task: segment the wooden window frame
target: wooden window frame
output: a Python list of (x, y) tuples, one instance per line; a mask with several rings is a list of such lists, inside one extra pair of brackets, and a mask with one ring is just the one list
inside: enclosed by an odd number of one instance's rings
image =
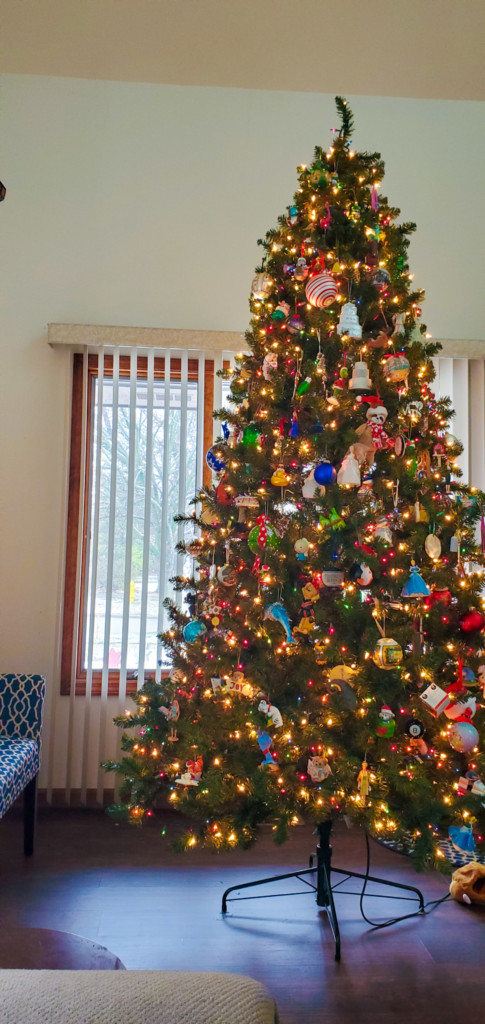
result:
[[(82, 664), (82, 643), (85, 626), (85, 596), (88, 541), (89, 503), (91, 484), (90, 450), (91, 446), (93, 381), (98, 372), (98, 355), (88, 355), (87, 381), (86, 426), (83, 445), (84, 355), (75, 353), (73, 357), (70, 456), (66, 550), (61, 647), (61, 663), (60, 694), (68, 696), (71, 692), (74, 648), (76, 644), (75, 673), (75, 696), (86, 696), (87, 673)], [(204, 410), (203, 447), (206, 452), (213, 442), (214, 372), (214, 360), (205, 358), (204, 367)], [(119, 669), (108, 669), (108, 696), (119, 696)], [(92, 670), (91, 697), (101, 696), (102, 670)], [(172, 356), (170, 360), (170, 379), (177, 382), (181, 380), (181, 358)], [(165, 380), (165, 356), (155, 356), (154, 380), (161, 381)], [(130, 356), (119, 355), (119, 379), (130, 378)], [(199, 360), (188, 358), (188, 381), (198, 381)], [(140, 354), (137, 358), (137, 379), (146, 379), (148, 359)], [(134, 670), (127, 670), (126, 694), (136, 692), (137, 682)], [(113, 355), (104, 355), (104, 377), (113, 376)], [(204, 461), (203, 485), (210, 486), (211, 473)], [(83, 523), (80, 564), (78, 568), (79, 534)], [(76, 602), (78, 571), (80, 576), (79, 608)], [(84, 460), (84, 494), (81, 496), (82, 465)], [(83, 514), (81, 518), (81, 500), (83, 504)], [(224, 369), (230, 365), (224, 361)]]

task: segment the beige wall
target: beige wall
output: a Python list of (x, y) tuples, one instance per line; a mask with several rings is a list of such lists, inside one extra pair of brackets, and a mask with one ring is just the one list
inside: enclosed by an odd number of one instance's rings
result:
[[(314, 143), (327, 143), (336, 115), (329, 95), (118, 83), (15, 75), (3, 77), (1, 106), (2, 176), (9, 192), (0, 209), (2, 273), (0, 319), (1, 373), (1, 536), (0, 649), (2, 670), (44, 671), (48, 676), (50, 705), (56, 709), (59, 752), (67, 737), (60, 727), (56, 672), (65, 518), (70, 370), (68, 353), (47, 347), (45, 326), (51, 322), (154, 326), (243, 332), (247, 324), (249, 284), (258, 255), (256, 241), (284, 210), (296, 185), (295, 165), (311, 160)], [(391, 99), (349, 96), (356, 116), (355, 147), (380, 149), (387, 163), (386, 193), (419, 228), (411, 249), (412, 268), (429, 295), (424, 317), (435, 337), (485, 339), (482, 287), (484, 210), (480, 184), (483, 171), (483, 103)], [(58, 752), (55, 785), (62, 785), (62, 758)]]

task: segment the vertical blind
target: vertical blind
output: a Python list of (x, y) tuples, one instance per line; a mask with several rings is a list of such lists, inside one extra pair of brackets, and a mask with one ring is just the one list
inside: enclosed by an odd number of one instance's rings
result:
[(434, 361), (436, 374), (434, 389), (437, 395), (450, 397), (454, 413), (449, 430), (462, 442), (464, 450), (458, 461), (463, 474), (462, 481), (485, 491), (485, 381), (484, 360), (467, 358), (437, 357)]

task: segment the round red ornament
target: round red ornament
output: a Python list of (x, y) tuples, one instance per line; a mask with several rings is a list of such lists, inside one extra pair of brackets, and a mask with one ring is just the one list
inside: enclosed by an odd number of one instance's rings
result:
[(461, 616), (459, 624), (462, 631), (466, 633), (473, 633), (485, 628), (485, 617), (480, 612), (475, 609), (471, 609), (462, 616)]
[(439, 602), (448, 607), (452, 601), (452, 595), (448, 589), (433, 589), (430, 595), (424, 598), (424, 606), (428, 609)]

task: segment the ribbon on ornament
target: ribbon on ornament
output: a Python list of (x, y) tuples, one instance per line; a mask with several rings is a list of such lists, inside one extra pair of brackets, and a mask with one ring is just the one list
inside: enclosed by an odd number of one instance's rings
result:
[(251, 572), (257, 576), (259, 581), (261, 582), (261, 578), (269, 571), (269, 566), (265, 564), (262, 564), (262, 556), (256, 555), (254, 563)]
[(372, 612), (372, 616), (377, 627), (381, 637), (385, 639), (386, 633), (386, 613), (379, 599), (374, 598), (374, 608)]
[(264, 549), (266, 545), (267, 539), (267, 528), (266, 524), (270, 522), (270, 517), (263, 513), (256, 518), (256, 522), (259, 526), (259, 529), (257, 539), (258, 546), (262, 549)]

